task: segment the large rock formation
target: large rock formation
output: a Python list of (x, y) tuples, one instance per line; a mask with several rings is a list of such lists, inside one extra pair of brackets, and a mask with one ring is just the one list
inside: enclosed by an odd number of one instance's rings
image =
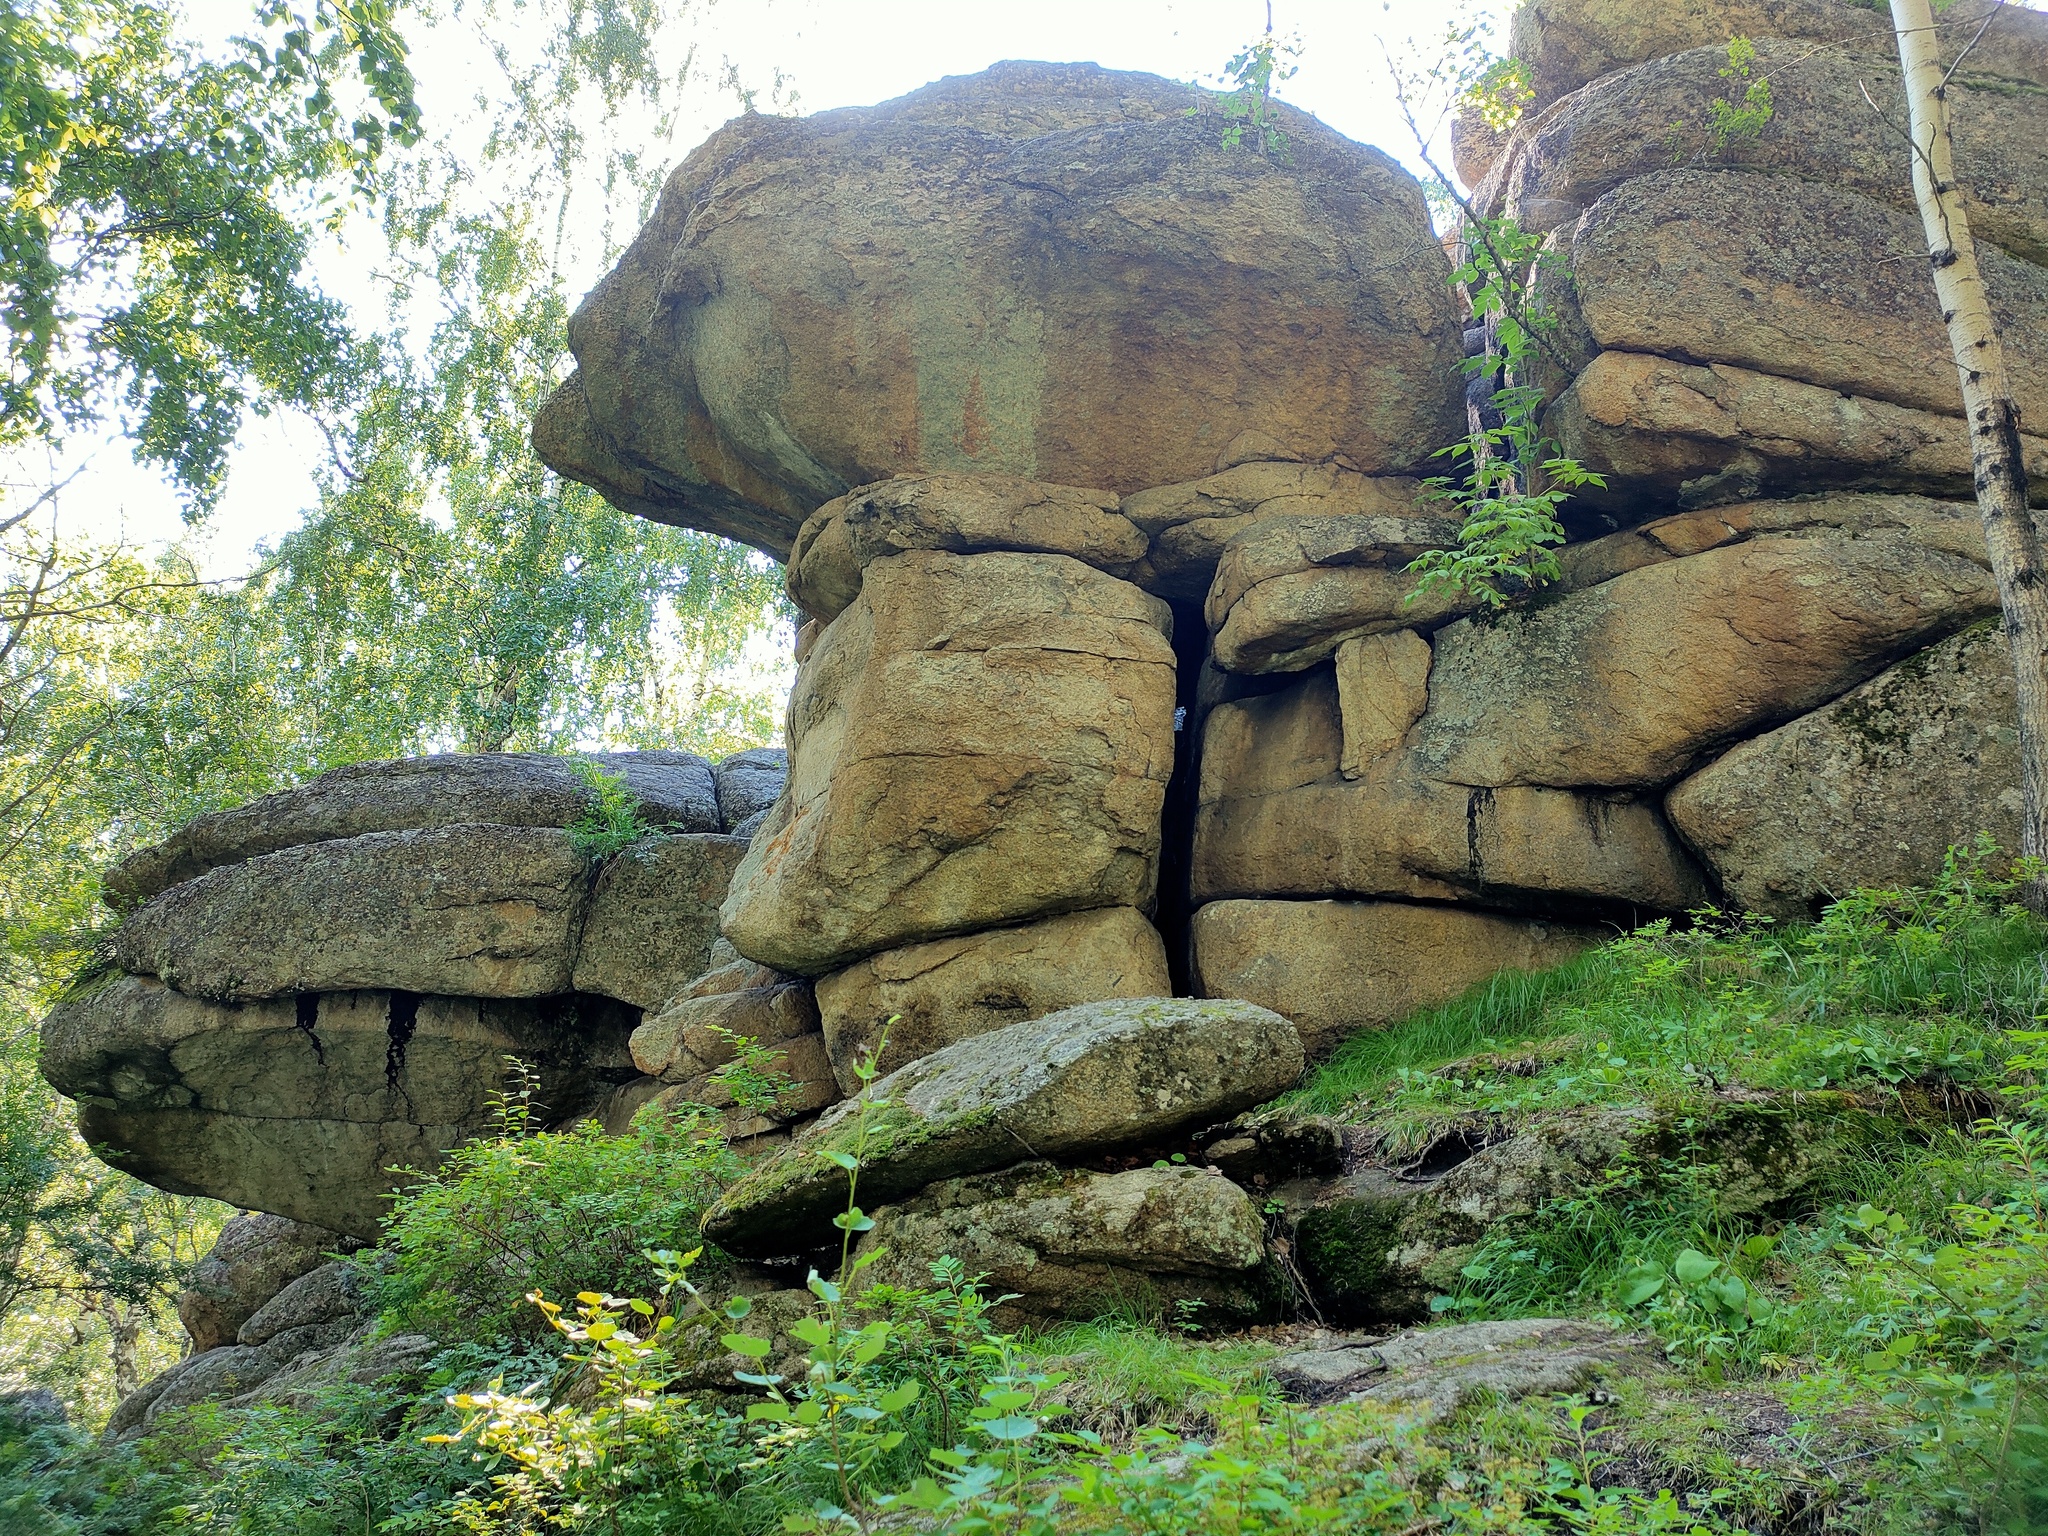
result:
[[(870, 109), (730, 123), (676, 171), (650, 223), (571, 325), (578, 366), (534, 426), (542, 456), (634, 512), (745, 540), (783, 559), (802, 625), (784, 757), (609, 756), (658, 835), (603, 862), (586, 856), (587, 769), (516, 755), (365, 766), (207, 818), (109, 873), (119, 971), (65, 999), (46, 1025), (46, 1074), (80, 1101), (85, 1131), (149, 1180), (365, 1237), (394, 1175), (482, 1129), (506, 1053), (534, 1062), (551, 1119), (708, 1105), (755, 1161), (708, 1222), (712, 1239), (756, 1257), (798, 1257), (833, 1239), (852, 1157), (893, 1280), (948, 1251), (1017, 1293), (1017, 1320), (1080, 1314), (1114, 1296), (1251, 1318), (1275, 1296), (1256, 1203), (1223, 1174), (1170, 1161), (1211, 1146), (1219, 1170), (1283, 1155), (1232, 1117), (1288, 1087), (1307, 1058), (1508, 971), (1551, 965), (1620, 926), (1718, 903), (1800, 916), (1847, 887), (1928, 879), (1951, 843), (2014, 828), (2013, 688), (1971, 485), (1968, 432), (1898, 147), (1861, 100), (1896, 98), (1885, 18), (1853, 0), (1530, 0), (1513, 33), (1536, 100), (1519, 126), (1457, 137), (1480, 204), (1549, 237), (1537, 285), (1559, 322), (1530, 376), (1550, 435), (1608, 480), (1566, 504), (1560, 579), (1496, 609), (1417, 586), (1411, 562), (1459, 533), (1421, 473), (1488, 409), (1487, 325), (1468, 330), (1417, 185), (1391, 161), (1283, 108), (1286, 153), (1230, 142), (1202, 92), (1083, 65), (1005, 65)], [(1659, 1127), (1586, 1117), (1425, 1170), (1366, 1162), (1286, 1196), (1301, 1225), (1292, 1258), (1340, 1311), (1408, 1313), (1461, 1262), (1487, 1220), (1574, 1189)], [(2048, 18), (1961, 0), (1941, 21), (1950, 55), (1983, 29), (1953, 87), (1966, 184), (2032, 433), (2021, 446), (2048, 491)], [(200, 1354), (162, 1404), (359, 1369), (314, 1321), (256, 1339), (225, 1281)], [(1737, 35), (1773, 86), (1774, 115), (1754, 134), (1712, 127)], [(1820, 1154), (1732, 1103), (1722, 1132), (1804, 1165)], [(781, 1070), (780, 1094), (733, 1089), (733, 1062)]]
[(572, 831), (594, 802), (587, 766), (529, 755), (443, 757), (348, 767), (244, 807), (200, 818), (164, 844), (132, 856), (109, 874), (109, 901), (131, 908), (112, 945), (115, 969), (74, 988), (44, 1021), (42, 1071), (79, 1105), (81, 1133), (135, 1175), (174, 1192), (203, 1194), (354, 1238), (374, 1239), (400, 1170), (429, 1168), (452, 1147), (486, 1129), (511, 1056), (536, 1072), (535, 1111), (547, 1122), (601, 1113), (637, 1078), (629, 1041), (641, 1015), (681, 990), (711, 962), (719, 908), (746, 841), (726, 834), (726, 814), (752, 815), (779, 787), (780, 753), (754, 752), (716, 766), (687, 753), (614, 754), (594, 760), (637, 797), (642, 821), (667, 828), (605, 860), (586, 857)]
[(673, 174), (651, 222), (571, 321), (578, 371), (541, 413), (534, 436), (543, 459), (636, 512), (745, 539), (779, 556), (819, 504), (890, 475), (953, 472), (1020, 476), (1124, 494), (1208, 474), (1219, 451), (1245, 431), (1261, 432), (1299, 455), (1371, 472), (1410, 467), (1457, 428), (1457, 318), (1415, 181), (1388, 157), (1282, 108), (1290, 153), (1271, 157), (1226, 147), (1207, 93), (1159, 79), (1078, 65), (1008, 63), (874, 107), (793, 119), (748, 114), (712, 136)]

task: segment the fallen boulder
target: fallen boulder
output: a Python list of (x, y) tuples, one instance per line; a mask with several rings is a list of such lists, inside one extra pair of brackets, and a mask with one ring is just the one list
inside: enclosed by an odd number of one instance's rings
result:
[(1298, 1078), (1304, 1059), (1299, 1038), (1287, 1020), (1251, 1004), (1174, 999), (1096, 1002), (956, 1043), (877, 1082), (868, 1096), (836, 1105), (768, 1163), (734, 1185), (706, 1218), (706, 1236), (739, 1254), (799, 1253), (831, 1239), (833, 1218), (847, 1203), (847, 1172), (835, 1155), (860, 1158), (860, 1200), (885, 1205), (938, 1182), (1006, 1166), (1022, 1151), (1032, 1157), (1060, 1157), (1146, 1144), (1198, 1124), (1220, 1121), (1275, 1094)]
[(1278, 1290), (1265, 1270), (1266, 1252), (1261, 1217), (1244, 1189), (1211, 1171), (1165, 1165), (1116, 1173), (1087, 1172), (1035, 1161), (996, 1173), (940, 1181), (909, 1200), (874, 1212), (875, 1227), (861, 1239), (857, 1256), (880, 1255), (861, 1275), (861, 1283), (929, 1287), (935, 1260), (955, 1258), (969, 1275), (984, 1275), (983, 1295), (1010, 1298), (993, 1312), (997, 1326), (1012, 1328), (1059, 1318), (1088, 1319), (1109, 1314), (1151, 1316), (1169, 1324), (1240, 1325), (1273, 1311)]
[(1343, 1341), (1282, 1356), (1267, 1367), (1268, 1376), (1286, 1397), (1307, 1403), (1376, 1402), (1403, 1406), (1425, 1423), (1438, 1423), (1479, 1402), (1515, 1402), (1527, 1397), (1578, 1394), (1611, 1376), (1654, 1374), (1665, 1366), (1653, 1339), (1586, 1319), (1522, 1318), (1409, 1329), (1386, 1337)]

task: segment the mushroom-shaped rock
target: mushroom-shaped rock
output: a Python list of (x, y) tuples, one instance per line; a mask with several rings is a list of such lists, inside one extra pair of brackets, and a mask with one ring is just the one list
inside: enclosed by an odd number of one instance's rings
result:
[(1258, 430), (1308, 461), (1348, 460), (1361, 471), (1405, 470), (1460, 433), (1459, 332), (1445, 261), (1414, 179), (1389, 157), (1282, 107), (1285, 155), (1228, 143), (1210, 94), (1149, 75), (1107, 72), (1093, 65), (1011, 62), (882, 104), (795, 119), (748, 114), (713, 134), (672, 176), (651, 221), (570, 322), (578, 371), (540, 412), (533, 435), (542, 459), (634, 512), (743, 539), (779, 556), (821, 502), (898, 474), (990, 473), (1125, 493), (1209, 474), (1221, 445)]
[(1020, 1154), (1053, 1158), (1141, 1145), (1231, 1117), (1292, 1085), (1305, 1059), (1295, 1028), (1280, 1016), (1252, 1004), (1163, 998), (1092, 1003), (956, 1043), (875, 1083), (869, 1095), (836, 1105), (766, 1164), (734, 1185), (706, 1220), (706, 1235), (737, 1252), (770, 1255), (806, 1251), (832, 1238), (832, 1217), (847, 1204), (847, 1173), (830, 1155), (860, 1156), (860, 1197), (869, 1206), (899, 1200), (935, 1182), (1009, 1166)]

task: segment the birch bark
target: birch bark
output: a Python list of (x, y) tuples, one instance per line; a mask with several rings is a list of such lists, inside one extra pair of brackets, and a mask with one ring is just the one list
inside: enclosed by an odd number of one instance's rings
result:
[[(1965, 203), (1955, 177), (1947, 88), (1930, 0), (1890, 0), (1909, 106), (1914, 186), (1924, 225), (1936, 291), (1947, 326), (1971, 434), (1975, 487), (2017, 683), (2018, 723), (2024, 799), (2022, 853), (2036, 859), (2048, 858), (2048, 574), (2029, 500), (2020, 429), (1994, 313), (1978, 266)], [(2048, 913), (2048, 877), (2037, 876), (2026, 885), (2025, 900), (2034, 911)]]

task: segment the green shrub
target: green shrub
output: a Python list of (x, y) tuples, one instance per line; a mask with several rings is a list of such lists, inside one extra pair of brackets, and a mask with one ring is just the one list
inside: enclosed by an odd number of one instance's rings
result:
[[(658, 1282), (647, 1252), (695, 1247), (702, 1214), (741, 1167), (710, 1120), (645, 1111), (624, 1136), (608, 1136), (592, 1121), (561, 1132), (526, 1133), (524, 1097), (516, 1091), (501, 1110), (497, 1135), (457, 1149), (438, 1170), (395, 1198), (380, 1247), (357, 1256), (374, 1298), (393, 1330), (422, 1332), (447, 1341), (543, 1332), (546, 1324), (524, 1299), (531, 1291), (565, 1297), (588, 1291), (641, 1294)], [(699, 1273), (717, 1275), (722, 1258), (708, 1254)]]
[(591, 800), (585, 810), (567, 829), (577, 852), (593, 863), (604, 862), (659, 830), (644, 818), (640, 802), (628, 786), (623, 775), (605, 769), (590, 760), (578, 758), (571, 765), (591, 791)]

